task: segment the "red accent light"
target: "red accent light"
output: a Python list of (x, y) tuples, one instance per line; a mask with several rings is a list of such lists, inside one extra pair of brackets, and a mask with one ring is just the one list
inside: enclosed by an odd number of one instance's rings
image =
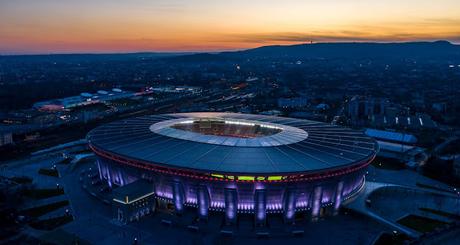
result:
[(204, 173), (187, 170), (175, 169), (161, 166), (148, 162), (140, 160), (134, 160), (107, 152), (99, 149), (89, 143), (89, 147), (98, 155), (112, 160), (116, 162), (121, 164), (125, 164), (133, 167), (145, 169), (151, 171), (172, 175), (176, 175), (183, 176), (191, 178), (200, 179), (204, 179), (221, 182), (225, 181), (242, 182), (266, 182), (270, 183), (275, 182), (279, 182), (283, 183), (288, 182), (311, 181), (343, 175), (353, 172), (368, 166), (372, 161), (376, 157), (373, 154), (372, 157), (357, 164), (345, 168), (328, 171), (317, 173), (310, 173), (312, 174), (305, 173), (289, 175), (287, 179), (279, 180), (253, 180), (255, 181), (243, 180), (245, 181), (234, 179), (236, 180), (221, 179), (211, 178), (207, 176), (203, 176)]

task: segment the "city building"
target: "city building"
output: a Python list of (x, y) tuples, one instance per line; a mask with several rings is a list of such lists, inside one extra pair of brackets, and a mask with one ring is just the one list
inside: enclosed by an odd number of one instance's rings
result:
[(417, 143), (417, 139), (414, 135), (392, 131), (381, 130), (373, 129), (365, 129), (365, 134), (376, 139), (379, 146), (378, 156), (397, 160), (406, 164), (408, 167), (415, 168), (417, 167), (427, 160), (428, 156), (425, 149), (414, 145)]
[(371, 97), (371, 98), (359, 96), (354, 96), (348, 103), (347, 108), (347, 112), (349, 117), (353, 120), (368, 120), (369, 117), (376, 115), (385, 115), (385, 111), (389, 103), (387, 99), (379, 98), (375, 98)]
[[(224, 212), (226, 224), (234, 224), (239, 213), (254, 214), (256, 224), (264, 225), (268, 213), (282, 213), (286, 222), (293, 222), (297, 212), (307, 213), (313, 221), (323, 215), (336, 214), (342, 202), (358, 193), (365, 183), (365, 169), (374, 158), (378, 150), (377, 142), (362, 132), (318, 122), (298, 119), (246, 114), (226, 113), (182, 113), (146, 116), (113, 122), (94, 129), (87, 136), (89, 147), (98, 155), (97, 163), (100, 179), (116, 190), (123, 187), (122, 194), (117, 194), (117, 199), (121, 199), (120, 206), (147, 194), (150, 190), (131, 195), (128, 186), (142, 179), (152, 187), (156, 199), (161, 206), (173, 206), (176, 213), (180, 214), (188, 207), (196, 208), (199, 219), (207, 219), (211, 212)], [(123, 210), (123, 217), (127, 216)]]
[(380, 128), (411, 129), (411, 130), (430, 129), (436, 128), (437, 125), (428, 114), (419, 112), (411, 115), (408, 108), (398, 104), (390, 104), (388, 99), (368, 97), (359, 96), (355, 96), (347, 103), (346, 112), (348, 117), (349, 117), (351, 125), (358, 126), (362, 126)]
[(156, 206), (156, 202), (155, 202), (153, 185), (149, 182), (140, 178), (139, 180), (132, 182), (114, 190), (112, 203), (114, 220), (115, 219), (122, 223), (127, 223), (138, 220), (143, 217), (155, 211)]
[(391, 142), (396, 143), (400, 143), (412, 145), (416, 143), (417, 139), (414, 135), (410, 134), (384, 130), (372, 129), (368, 128), (365, 130), (365, 134), (374, 138), (378, 140)]
[(9, 144), (13, 144), (13, 137), (12, 132), (2, 131), (0, 129), (0, 146), (9, 145)]
[(294, 108), (303, 107), (307, 105), (308, 103), (308, 101), (306, 97), (295, 97), (293, 98), (279, 98), (278, 101), (278, 107), (283, 108)]
[(150, 92), (163, 93), (185, 93), (185, 92), (194, 94), (203, 92), (201, 91), (203, 90), (199, 87), (187, 86), (160, 86), (156, 87), (151, 87), (146, 90), (146, 92)]
[(392, 115), (394, 116), (388, 115), (375, 115), (371, 116), (369, 121), (369, 125), (373, 127), (386, 128), (386, 127), (393, 128), (409, 129), (413, 130), (428, 129), (432, 129), (437, 127), (437, 124), (431, 118), (428, 114), (422, 113), (418, 113), (418, 114), (410, 116)]
[(128, 98), (136, 96), (133, 92), (125, 91), (117, 88), (113, 88), (110, 92), (104, 90), (100, 90), (93, 94), (85, 92), (80, 94), (79, 96), (74, 96), (58, 99), (38, 102), (33, 105), (33, 108), (44, 111), (58, 111), (92, 104), (108, 102), (114, 100)]

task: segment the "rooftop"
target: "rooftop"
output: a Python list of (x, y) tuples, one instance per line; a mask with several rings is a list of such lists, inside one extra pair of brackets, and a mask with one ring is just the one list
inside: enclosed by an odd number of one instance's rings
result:
[(417, 138), (413, 135), (409, 134), (396, 132), (392, 131), (379, 130), (375, 129), (369, 129), (369, 128), (365, 130), (366, 135), (379, 139), (392, 141), (406, 143), (415, 143), (417, 142)]
[(121, 202), (125, 204), (128, 204), (144, 197), (155, 194), (154, 193), (153, 184), (145, 180), (141, 179), (140, 179), (136, 181), (118, 188), (114, 189), (113, 194), (113, 199), (116, 201)]

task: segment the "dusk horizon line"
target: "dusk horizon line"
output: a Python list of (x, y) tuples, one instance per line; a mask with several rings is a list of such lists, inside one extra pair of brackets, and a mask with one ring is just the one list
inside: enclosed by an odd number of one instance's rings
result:
[(285, 43), (287, 44), (273, 44), (256, 46), (249, 48), (236, 48), (232, 49), (212, 50), (187, 50), (189, 51), (174, 50), (160, 51), (162, 50), (136, 51), (137, 50), (129, 51), (105, 51), (97, 52), (99, 51), (77, 52), (57, 52), (55, 53), (51, 52), (45, 53), (47, 52), (27, 53), (29, 52), (20, 53), (22, 52), (2, 53), (0, 51), (0, 56), (35, 56), (58, 55), (109, 55), (138, 54), (144, 53), (169, 54), (203, 54), (207, 53), (209, 54), (216, 53), (244, 51), (263, 47), (284, 46), (308, 45), (319, 44), (352, 44), (350, 43), (359, 44), (392, 44), (415, 43), (427, 43), (446, 42), (452, 45), (460, 45), (460, 42), (456, 42), (450, 41), (446, 39), (439, 39), (437, 40), (430, 40), (396, 41), (398, 40), (390, 41), (385, 40), (379, 41), (358, 41), (360, 40), (352, 41), (313, 41), (301, 42), (293, 44)]

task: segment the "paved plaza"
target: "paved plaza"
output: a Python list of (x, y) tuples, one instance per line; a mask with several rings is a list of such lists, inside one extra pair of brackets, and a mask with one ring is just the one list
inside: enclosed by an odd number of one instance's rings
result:
[[(136, 238), (140, 244), (246, 244), (251, 243), (278, 244), (289, 239), (289, 244), (303, 244), (307, 243), (322, 244), (332, 244), (338, 241), (342, 244), (371, 244), (383, 232), (391, 232), (395, 229), (399, 231), (415, 237), (420, 234), (396, 223), (396, 220), (407, 213), (413, 213), (422, 214), (415, 208), (426, 204), (420, 204), (418, 200), (426, 199), (426, 191), (417, 187), (417, 183), (424, 183), (451, 191), (451, 187), (422, 176), (413, 171), (407, 170), (396, 171), (377, 169), (371, 166), (367, 175), (368, 183), (359, 196), (345, 205), (348, 211), (343, 211), (337, 216), (324, 218), (316, 222), (301, 220), (296, 225), (286, 227), (283, 223), (282, 218), (272, 215), (268, 217), (268, 238), (261, 238), (257, 236), (257, 231), (253, 227), (253, 219), (249, 216), (242, 216), (231, 237), (220, 234), (224, 217), (220, 214), (210, 216), (209, 220), (198, 224), (199, 230), (194, 231), (187, 227), (196, 223), (196, 211), (190, 210), (180, 217), (164, 212), (159, 211), (140, 220), (126, 225), (121, 225), (113, 219), (111, 206), (90, 194), (93, 190), (83, 188), (85, 175), (90, 167), (94, 170), (94, 162), (84, 161), (80, 164), (55, 164), (61, 160), (59, 156), (51, 155), (38, 161), (32, 161), (28, 163), (10, 164), (2, 169), (2, 174), (6, 176), (31, 176), (34, 180), (34, 184), (41, 188), (52, 188), (58, 184), (66, 190), (64, 195), (37, 201), (36, 203), (25, 205), (36, 205), (66, 199), (70, 201), (70, 205), (65, 209), (69, 209), (75, 220), (58, 229), (67, 236), (76, 237), (81, 241), (91, 244), (131, 244)], [(442, 194), (446, 201), (441, 205), (448, 205), (444, 208), (458, 211), (458, 197), (453, 194), (440, 193), (436, 191), (428, 191), (429, 195), (436, 197)], [(51, 168), (54, 164), (60, 172), (60, 178), (37, 174), (39, 168)], [(49, 232), (32, 230), (30, 227), (27, 231), (30, 235), (46, 237)], [(303, 230), (302, 236), (295, 236), (291, 233), (292, 229)], [(365, 203), (366, 199), (372, 199), (372, 208), (366, 207)], [(436, 200), (426, 205), (436, 208)], [(64, 209), (60, 209), (48, 215), (56, 215)], [(405, 186), (403, 190), (396, 190), (390, 188)], [(172, 221), (172, 225), (166, 225), (162, 220)], [(330, 230), (334, 230), (334, 235), (330, 234)], [(406, 190), (415, 190), (410, 193)]]

